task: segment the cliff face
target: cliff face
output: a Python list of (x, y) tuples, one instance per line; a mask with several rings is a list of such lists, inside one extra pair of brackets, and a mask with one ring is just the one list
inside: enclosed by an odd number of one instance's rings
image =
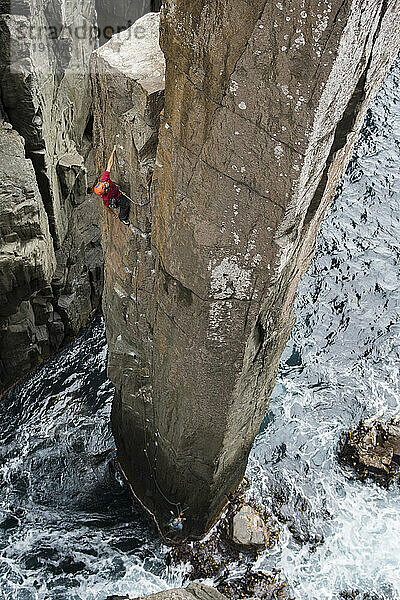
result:
[[(9, 155), (13, 169), (4, 161), (2, 182), (5, 190), (0, 208), (0, 219), (4, 224), (5, 237), (0, 241), (2, 311), (0, 317), (0, 393), (76, 334), (99, 304), (102, 287), (102, 259), (97, 204), (87, 196), (87, 172), (92, 169), (91, 142), (88, 136), (91, 112), (91, 90), (88, 63), (97, 40), (88, 34), (80, 35), (78, 28), (95, 23), (94, 1), (76, 5), (62, 0), (50, 3), (43, 0), (39, 2), (1, 3), (0, 30), (1, 47), (0, 89), (4, 119), (10, 123), (7, 136), (1, 138), (0, 148), (5, 158)], [(19, 140), (19, 154), (14, 156), (8, 145), (9, 136)], [(40, 225), (30, 226), (30, 210)], [(19, 196), (8, 193), (15, 185), (21, 190)], [(29, 188), (22, 184), (29, 173)], [(8, 241), (10, 237), (8, 230), (12, 232), (12, 246)], [(12, 126), (22, 137), (11, 131)]]
[[(47, 318), (48, 326), (52, 328), (53, 337), (61, 333), (60, 324), (55, 316), (52, 305), (44, 300), (40, 305), (23, 300), (33, 296), (38, 292), (49, 288), (56, 264), (47, 217), (37, 185), (35, 173), (31, 162), (25, 158), (25, 150), (23, 141), (10, 125), (3, 122), (0, 126), (0, 135), (2, 142), (0, 149), (0, 195), (1, 199), (0, 224), (0, 322), (7, 321), (8, 327), (0, 330), (0, 354), (3, 358), (3, 368), (18, 366), (22, 371), (30, 369), (41, 344), (45, 343), (45, 338), (41, 323), (36, 324), (34, 310), (48, 311)], [(31, 345), (29, 352), (20, 356), (20, 348)], [(29, 344), (34, 338), (37, 344)]]
[[(152, 513), (167, 536), (170, 511), (187, 506), (184, 535), (201, 536), (214, 522), (230, 493), (243, 477), (248, 454), (266, 410), (281, 355), (294, 321), (292, 309), (298, 282), (312, 259), (318, 229), (349, 159), (368, 106), (398, 50), (400, 41), (399, 0), (373, 1), (265, 3), (234, 0), (224, 3), (167, 0), (161, 15), (161, 44), (166, 60), (165, 102), (153, 175), (155, 129), (160, 108), (160, 83), (152, 87), (152, 73), (160, 71), (160, 58), (155, 49), (143, 72), (137, 66), (143, 55), (122, 38), (98, 55), (94, 67), (96, 146), (99, 167), (113, 145), (116, 133), (121, 135), (120, 170), (115, 174), (137, 202), (147, 197), (146, 183), (152, 176), (151, 207), (133, 208), (131, 230), (106, 215), (103, 220), (103, 244), (106, 260), (106, 293), (104, 304), (110, 350), (109, 373), (117, 389), (113, 411), (113, 426), (122, 466), (137, 496)], [(152, 139), (148, 165), (140, 156), (147, 139)], [(105, 62), (108, 79), (100, 73)], [(146, 24), (151, 40), (155, 31)], [(132, 70), (125, 61), (129, 54)]]
[[(75, 336), (99, 304), (103, 285), (103, 258), (100, 242), (99, 201), (87, 193), (88, 181), (92, 186), (95, 176), (92, 148), (92, 98), (89, 68), (91, 52), (98, 46), (96, 20), (106, 23), (109, 15), (100, 1), (77, 2), (25, 0), (21, 2), (0, 1), (0, 106), (2, 134), (0, 141), (2, 201), (0, 205), (0, 292), (2, 306), (0, 310), (0, 393)], [(122, 1), (113, 5), (116, 15), (128, 10)], [(149, 10), (148, 2), (137, 10)]]

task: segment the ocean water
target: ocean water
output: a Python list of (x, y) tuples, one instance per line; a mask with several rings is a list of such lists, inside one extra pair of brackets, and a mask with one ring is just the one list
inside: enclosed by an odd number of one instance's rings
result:
[(372, 592), (384, 598), (400, 598), (400, 490), (397, 485), (388, 491), (371, 483), (361, 483), (338, 465), (336, 458), (337, 445), (344, 431), (354, 428), (361, 419), (400, 417), (400, 237), (400, 67), (399, 60), (392, 70), (368, 115), (353, 157), (336, 200), (321, 229), (316, 256), (311, 268), (300, 284), (296, 304), (297, 322), (282, 358), (280, 373), (262, 429), (253, 447), (248, 468), (253, 494), (277, 516), (281, 527), (281, 546), (259, 560), (259, 568), (281, 568), (296, 598), (303, 600), (338, 598), (340, 591)]
[(110, 417), (113, 388), (106, 375), (107, 350), (103, 320), (99, 314), (80, 338), (19, 385), (0, 404), (0, 429), (2, 437), (0, 473), (0, 600), (102, 600), (111, 594), (134, 592), (149, 594), (182, 583), (178, 570), (171, 576), (165, 562), (166, 549), (160, 542), (153, 523), (133, 502), (115, 467)]
[[(400, 491), (396, 486), (389, 490), (358, 481), (336, 463), (336, 451), (341, 435), (364, 418), (400, 416), (399, 372), (400, 291), (399, 287), (400, 155), (400, 60), (396, 63), (372, 107), (341, 188), (321, 230), (315, 261), (300, 285), (296, 304), (297, 322), (282, 359), (281, 368), (269, 409), (251, 454), (248, 469), (253, 495), (268, 507), (280, 526), (280, 545), (259, 557), (255, 568), (267, 571), (280, 568), (297, 600), (331, 600), (345, 591), (375, 592), (379, 598), (400, 599)], [(181, 585), (184, 572), (166, 565), (167, 548), (162, 545), (152, 523), (134, 503), (116, 471), (109, 419), (113, 389), (106, 375), (106, 343), (102, 319), (99, 315), (78, 340), (19, 384), (0, 404), (0, 600), (104, 600), (108, 595), (128, 593), (135, 597)]]

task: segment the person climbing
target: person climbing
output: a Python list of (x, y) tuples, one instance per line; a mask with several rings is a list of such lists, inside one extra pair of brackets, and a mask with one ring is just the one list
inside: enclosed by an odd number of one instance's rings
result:
[(183, 516), (185, 512), (181, 511), (178, 517), (174, 517), (170, 520), (169, 525), (170, 527), (176, 531), (182, 531), (183, 529), (183, 521), (185, 520)]
[(94, 193), (102, 197), (103, 203), (107, 208), (119, 208), (119, 218), (121, 222), (128, 226), (130, 225), (129, 216), (129, 210), (130, 206), (128, 198), (123, 194), (121, 194), (118, 187), (110, 178), (110, 172), (112, 168), (114, 160), (114, 155), (118, 146), (114, 146), (113, 150), (108, 161), (106, 170), (101, 180), (94, 187)]

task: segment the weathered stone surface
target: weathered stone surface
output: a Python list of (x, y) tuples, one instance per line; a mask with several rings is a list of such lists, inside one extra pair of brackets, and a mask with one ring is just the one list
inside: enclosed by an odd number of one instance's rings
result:
[(0, 193), (1, 197), (0, 206), (0, 317), (4, 318), (13, 314), (20, 301), (36, 292), (50, 283), (55, 267), (55, 257), (46, 214), (38, 188), (32, 163), (25, 158), (25, 150), (23, 140), (12, 128), (9, 124), (2, 122), (0, 126)]
[[(226, 502), (226, 494), (237, 486), (244, 473), (248, 454), (267, 407), (281, 355), (294, 321), (292, 309), (298, 281), (310, 263), (319, 227), (346, 166), (368, 106), (399, 48), (399, 0), (377, 3), (372, 0), (273, 3), (233, 0), (223, 3), (171, 0), (164, 3), (161, 20), (161, 43), (166, 59), (165, 105), (152, 184), (152, 207), (132, 211), (133, 232), (122, 228), (107, 215), (103, 225), (107, 289), (104, 305), (110, 349), (109, 373), (117, 389), (113, 410), (113, 424), (121, 465), (137, 496), (155, 516), (164, 534), (171, 536), (168, 524), (174, 503), (187, 508), (183, 536), (200, 537), (212, 524)], [(133, 143), (132, 122), (151, 103), (143, 85), (135, 86), (121, 61), (109, 59), (105, 67), (111, 77), (94, 76), (97, 165), (103, 164), (118, 132), (123, 138), (119, 170), (116, 174), (136, 199), (146, 198), (145, 185)], [(159, 105), (152, 103), (151, 124), (156, 124)], [(129, 120), (124, 128), (122, 114)], [(151, 67), (145, 73), (151, 79)]]
[[(94, 1), (69, 3), (64, 0), (57, 0), (49, 4), (42, 1), (29, 3), (30, 11), (29, 17), (22, 14), (2, 14), (0, 18), (0, 35), (2, 43), (1, 60), (3, 66), (1, 72), (1, 85), (3, 105), (10, 121), (26, 141), (26, 150), (36, 169), (39, 186), (49, 219), (50, 229), (57, 249), (67, 236), (69, 218), (73, 208), (65, 191), (60, 185), (58, 178), (59, 162), (68, 154), (77, 154), (90, 116), (91, 106), (91, 90), (88, 64), (97, 40), (88, 35), (79, 37), (77, 28), (95, 23)], [(58, 37), (54, 40), (51, 31), (57, 32)], [(17, 7), (11, 6), (12, 12)]]
[[(95, 23), (94, 0), (84, 3), (59, 0), (50, 3), (43, 0), (37, 2), (2, 2), (0, 19), (0, 83), (2, 102), (1, 113), (24, 138), (25, 146), (17, 150), (3, 134), (0, 143), (2, 155), (2, 201), (0, 207), (0, 219), (5, 232), (0, 241), (0, 250), (3, 267), (0, 318), (0, 356), (1, 368), (0, 393), (51, 354), (78, 332), (99, 304), (102, 291), (103, 261), (100, 240), (98, 201), (87, 196), (88, 174), (94, 179), (90, 121), (92, 100), (89, 67), (90, 55), (97, 42), (94, 37), (77, 35), (75, 27)], [(12, 197), (16, 179), (27, 181), (26, 193), (39, 195), (40, 212), (30, 214), (33, 196), (16, 209), (17, 200)], [(31, 192), (30, 175), (34, 178), (36, 192)], [(50, 31), (58, 32), (55, 38)], [(11, 156), (12, 169), (8, 164)]]
[(71, 339), (84, 326), (99, 304), (101, 298), (103, 282), (103, 257), (100, 242), (98, 203), (94, 198), (82, 197), (70, 218), (69, 231), (61, 248), (55, 252), (46, 214), (31, 161), (25, 158), (24, 141), (8, 123), (1, 128), (0, 159), (1, 180), (0, 227), (0, 393)]
[(0, 363), (0, 392), (16, 377), (20, 376), (35, 366), (42, 346), (47, 344), (46, 336), (42, 330), (35, 329), (35, 316), (32, 306), (24, 300), (33, 296), (41, 290), (49, 286), (55, 269), (56, 261), (48, 225), (47, 217), (38, 188), (34, 171), (31, 161), (25, 158), (25, 150), (23, 140), (9, 124), (2, 122), (0, 126)]
[[(263, 576), (261, 573), (248, 574), (247, 582), (232, 581), (232, 583), (226, 586), (227, 596), (220, 592), (214, 588), (202, 584), (192, 583), (186, 588), (182, 589), (174, 589), (157, 593), (148, 596), (131, 599), (127, 596), (112, 596), (107, 598), (107, 600), (226, 600), (230, 598), (234, 600), (245, 597), (249, 600), (283, 600), (288, 597), (285, 586), (272, 577)], [(253, 594), (258, 591), (258, 596)]]
[(251, 506), (245, 504), (231, 519), (229, 534), (233, 542), (239, 546), (250, 550), (257, 549), (263, 549), (268, 545), (269, 537), (267, 527), (260, 514)]
[[(154, 260), (151, 243), (151, 207), (149, 203), (150, 185), (155, 164), (160, 116), (164, 99), (164, 57), (159, 46), (159, 15), (149, 13), (132, 26), (144, 28), (147, 36), (139, 38), (130, 32), (119, 34), (94, 54), (92, 66), (94, 98), (94, 139), (97, 169), (103, 171), (114, 143), (118, 144), (117, 159), (112, 176), (137, 204), (146, 204), (141, 207), (132, 204), (130, 217), (132, 225), (130, 229), (122, 225), (109, 210), (103, 212), (102, 243), (105, 260), (105, 285), (103, 297), (103, 311), (107, 319), (107, 338), (109, 346), (109, 375), (117, 389), (118, 398), (114, 407), (114, 431), (120, 439), (118, 405), (121, 400), (120, 391), (129, 398), (136, 394), (135, 419), (138, 424), (152, 422), (151, 405), (143, 403), (140, 389), (147, 384), (150, 374), (152, 347), (151, 323), (145, 312), (150, 305), (154, 286)], [(135, 435), (140, 436), (144, 448), (146, 431), (139, 425)], [(134, 440), (127, 430), (127, 440), (130, 455), (134, 450)]]
[[(135, 600), (227, 600), (226, 596), (225, 596), (213, 588), (202, 584), (197, 584), (191, 583), (186, 589), (175, 589), (161, 592), (144, 597), (139, 597)], [(129, 600), (129, 597), (117, 596), (112, 596), (106, 600)]]
[(399, 475), (400, 455), (400, 423), (393, 421), (385, 424), (378, 422), (367, 425), (361, 422), (355, 430), (347, 434), (339, 450), (339, 457), (342, 462), (356, 469), (361, 479), (368, 477), (373, 477), (380, 483), (386, 485), (392, 482)]

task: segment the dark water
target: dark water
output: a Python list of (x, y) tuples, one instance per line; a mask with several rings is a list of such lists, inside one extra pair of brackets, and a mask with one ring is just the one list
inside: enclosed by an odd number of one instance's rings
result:
[[(280, 373), (269, 410), (251, 455), (248, 472), (253, 484), (252, 492), (278, 517), (281, 533), (281, 545), (258, 559), (259, 569), (282, 568), (297, 600), (327, 600), (339, 597), (340, 590), (374, 591), (386, 598), (400, 598), (400, 496), (398, 488), (387, 491), (355, 480), (338, 466), (334, 455), (342, 432), (356, 425), (361, 418), (400, 416), (399, 374), (400, 293), (399, 289), (400, 153), (400, 62), (393, 68), (369, 115), (339, 194), (322, 228), (317, 254), (310, 271), (300, 285), (296, 309), (298, 320), (282, 360)], [(114, 467), (109, 416), (113, 390), (106, 377), (106, 341), (100, 316), (73, 345), (28, 378), (0, 403), (0, 429), (2, 436), (0, 478), (0, 600), (102, 600), (112, 593), (146, 594), (180, 585), (183, 574), (166, 568), (165, 552), (150, 521), (136, 508), (119, 479)]]
[(121, 592), (150, 593), (180, 582), (178, 573), (170, 581), (165, 564), (164, 552), (151, 521), (134, 505), (115, 468), (112, 451), (114, 444), (110, 428), (110, 411), (113, 389), (106, 376), (106, 344), (103, 320), (98, 316), (77, 341), (17, 387), (0, 405), (0, 429), (2, 437), (0, 481), (0, 598), (6, 600), (57, 599), (64, 600), (103, 599), (109, 594)]

